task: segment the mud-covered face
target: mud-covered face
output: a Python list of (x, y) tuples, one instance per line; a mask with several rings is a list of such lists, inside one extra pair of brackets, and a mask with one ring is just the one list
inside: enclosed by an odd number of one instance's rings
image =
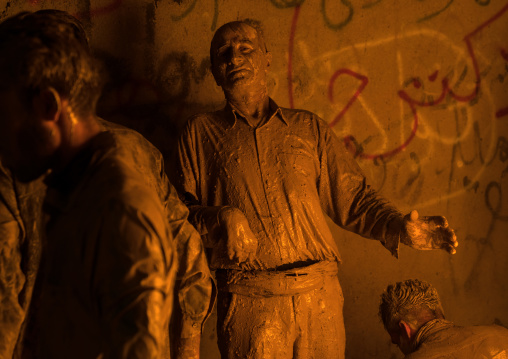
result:
[(248, 90), (253, 90), (257, 88), (266, 88), (266, 76), (270, 62), (270, 56), (258, 35), (257, 31), (249, 25), (242, 23), (234, 23), (236, 24), (227, 25), (218, 30), (212, 41), (211, 51), (212, 61), (212, 73), (218, 86), (222, 87), (225, 93), (227, 93), (233, 90), (237, 90), (241, 87)]

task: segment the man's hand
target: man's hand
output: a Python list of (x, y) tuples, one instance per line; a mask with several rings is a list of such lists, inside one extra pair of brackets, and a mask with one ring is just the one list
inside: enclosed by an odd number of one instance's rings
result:
[(449, 228), (446, 218), (439, 216), (429, 216), (419, 217), (418, 212), (414, 210), (404, 217), (404, 227), (401, 236), (401, 242), (413, 248), (420, 250), (442, 249), (452, 254), (456, 253), (455, 249), (458, 245), (457, 239), (453, 229)]
[(179, 338), (177, 346), (176, 355), (176, 359), (200, 359), (200, 342), (201, 336), (197, 335), (189, 338)]
[(232, 207), (223, 207), (218, 214), (218, 218), (221, 230), (221, 234), (226, 242), (228, 259), (240, 262), (254, 262), (258, 244), (258, 240), (257, 239), (251, 230), (246, 217), (239, 209)]

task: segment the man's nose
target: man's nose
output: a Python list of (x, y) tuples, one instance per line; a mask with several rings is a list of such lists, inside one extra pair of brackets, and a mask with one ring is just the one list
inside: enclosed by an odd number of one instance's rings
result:
[(234, 65), (239, 65), (244, 62), (244, 57), (240, 50), (238, 49), (232, 49), (231, 54), (230, 62)]

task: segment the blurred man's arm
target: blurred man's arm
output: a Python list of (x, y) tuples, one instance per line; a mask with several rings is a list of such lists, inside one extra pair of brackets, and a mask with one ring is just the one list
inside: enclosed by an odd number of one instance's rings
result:
[(104, 330), (104, 358), (160, 358), (169, 353), (169, 339), (168, 326), (172, 310), (174, 283), (176, 272), (176, 257), (162, 211), (154, 211), (149, 215), (119, 203), (113, 203), (103, 218), (96, 257), (96, 266), (92, 285), (97, 302), (97, 314)]
[(14, 211), (17, 211), (15, 194), (12, 183), (12, 178), (0, 167), (0, 304), (0, 358), (11, 358), (20, 332), (21, 326), (25, 317), (25, 313), (19, 302), (19, 297), (25, 282), (25, 277), (22, 271), (21, 266), (22, 225), (20, 219), (15, 216)]
[(205, 321), (210, 314), (215, 300), (215, 285), (209, 268), (203, 243), (199, 234), (193, 226), (189, 223), (188, 218), (189, 211), (179, 199), (174, 188), (168, 183), (168, 196), (166, 202), (166, 213), (168, 218), (169, 228), (173, 238), (178, 259), (177, 279), (175, 289), (175, 306), (172, 319), (172, 333), (175, 353), (177, 359), (181, 358), (194, 359), (199, 358), (200, 340), (202, 332), (202, 327)]

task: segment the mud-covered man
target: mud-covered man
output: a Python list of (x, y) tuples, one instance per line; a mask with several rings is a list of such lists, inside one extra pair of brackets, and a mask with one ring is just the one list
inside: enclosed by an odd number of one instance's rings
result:
[[(29, 357), (32, 348), (37, 346), (37, 329), (34, 324), (42, 289), (39, 281), (34, 299), (32, 295), (35, 279), (39, 270), (41, 245), (39, 237), (41, 229), (41, 206), (46, 188), (42, 177), (28, 183), (22, 183), (14, 178), (0, 166), (0, 227), (2, 251), (5, 256), (0, 257), (0, 297), (4, 304), (0, 321), (0, 357)], [(213, 285), (199, 235), (187, 220), (188, 211), (178, 198), (165, 173), (163, 165), (164, 161), (160, 152), (140, 134), (128, 128), (97, 118), (101, 133), (107, 131), (117, 142), (117, 150), (124, 159), (128, 159), (131, 168), (143, 176), (145, 184), (156, 192), (163, 205), (172, 239), (179, 257), (175, 289), (176, 297), (171, 331), (172, 337), (171, 347), (175, 358), (199, 358), (199, 342), (202, 324), (211, 306), (212, 287)], [(87, 36), (81, 24), (76, 18), (64, 11), (54, 10), (41, 10), (31, 16), (43, 19), (47, 22), (62, 26), (80, 42), (88, 56), (89, 49)]]
[(169, 353), (168, 324), (173, 303), (173, 289), (176, 272), (176, 256), (162, 201), (137, 170), (132, 156), (125, 152), (115, 135), (103, 130), (95, 114), (95, 106), (100, 93), (101, 82), (96, 64), (72, 24), (44, 12), (31, 13), (25, 12), (6, 19), (0, 25), (0, 155), (2, 162), (20, 182), (30, 182), (51, 171), (45, 179), (47, 193), (44, 202), (44, 211), (48, 219), (42, 248), (42, 263), (37, 280), (42, 289), (34, 321), (35, 344), (23, 357), (48, 358), (159, 358)]
[(251, 23), (235, 21), (224, 25), (216, 31), (210, 46), (211, 69), (214, 79), (224, 92), (227, 102), (223, 109), (212, 113), (199, 114), (189, 120), (181, 135), (175, 161), (179, 175), (172, 181), (188, 203), (195, 226), (205, 235), (205, 245), (213, 248), (212, 265), (216, 270), (218, 286), (218, 334), (219, 348), (223, 358), (344, 358), (345, 336), (342, 311), (343, 297), (337, 276), (338, 250), (325, 219), (326, 214), (342, 228), (379, 241), (393, 254), (397, 255), (399, 242), (420, 249), (443, 249), (454, 254), (457, 243), (455, 235), (443, 217), (419, 217), (415, 211), (405, 216), (379, 197), (366, 183), (364, 175), (350, 154), (325, 122), (309, 111), (280, 108), (267, 94), (267, 75), (272, 60), (259, 27)]
[(379, 310), (379, 314), (386, 330), (389, 334), (393, 344), (397, 345), (407, 359), (437, 359), (441, 358), (458, 359), (470, 358), (475, 359), (499, 359), (508, 357), (508, 329), (498, 325), (459, 326), (450, 321), (445, 319), (444, 311), (437, 290), (430, 284), (417, 278), (404, 281), (389, 285), (382, 295)]

